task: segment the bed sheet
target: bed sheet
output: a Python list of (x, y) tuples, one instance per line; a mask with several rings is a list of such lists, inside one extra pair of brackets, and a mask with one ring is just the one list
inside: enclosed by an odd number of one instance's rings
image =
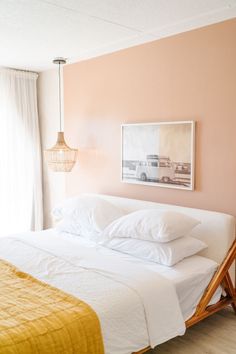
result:
[[(183, 316), (185, 321), (191, 317), (194, 313), (199, 302), (206, 288), (214, 274), (218, 266), (216, 262), (207, 258), (198, 255), (194, 255), (185, 259), (172, 267), (168, 267), (156, 264), (146, 264), (146, 267), (155, 271), (156, 271), (163, 276), (172, 281), (175, 285), (181, 308)], [(222, 290), (220, 286), (215, 293), (210, 303), (210, 304), (214, 304), (221, 298)]]
[[(19, 247), (17, 239), (30, 240), (31, 234), (11, 237), (5, 242), (0, 242), (0, 257), (6, 259), (25, 271), (39, 279), (57, 287), (82, 299), (92, 306), (100, 318), (106, 351), (107, 354), (128, 354), (148, 346), (150, 341), (150, 334), (144, 320), (146, 318), (145, 307), (140, 305), (140, 295), (134, 296), (134, 288), (125, 286), (122, 281), (115, 281), (101, 273), (97, 272), (97, 260), (94, 260), (94, 270), (92, 257), (96, 254), (101, 261), (106, 259), (122, 261), (135, 269), (140, 269), (140, 278), (143, 269), (157, 274), (170, 281), (175, 287), (183, 317), (185, 321), (192, 314), (197, 303), (217, 266), (215, 262), (199, 256), (190, 257), (173, 267), (167, 267), (144, 261), (134, 257), (99, 246), (80, 237), (56, 231), (52, 229), (37, 234), (38, 239), (42, 239), (41, 246), (47, 248), (47, 252), (37, 247), (30, 247), (27, 242)], [(92, 250), (89, 261), (89, 270), (80, 249)], [(150, 294), (150, 304), (154, 293), (155, 284), (153, 284), (153, 294)], [(184, 330), (180, 327), (179, 334), (183, 334)], [(50, 248), (46, 242), (50, 238)], [(77, 261), (79, 267), (75, 266)], [(15, 238), (16, 242), (12, 242)]]

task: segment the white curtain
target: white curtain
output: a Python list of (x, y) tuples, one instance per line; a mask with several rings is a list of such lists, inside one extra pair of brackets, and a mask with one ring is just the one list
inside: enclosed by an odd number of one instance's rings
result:
[(8, 69), (0, 69), (0, 236), (4, 235), (32, 230), (38, 230), (42, 229), (43, 223), (42, 197), (41, 150), (37, 106), (37, 90), (36, 83), (38, 74), (34, 73)]

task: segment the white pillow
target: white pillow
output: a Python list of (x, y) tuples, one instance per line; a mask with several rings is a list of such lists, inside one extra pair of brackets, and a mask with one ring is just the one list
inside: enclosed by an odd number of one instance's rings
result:
[(65, 232), (77, 235), (82, 235), (82, 229), (80, 223), (75, 222), (74, 219), (66, 217), (64, 218), (56, 224), (55, 228), (59, 231)]
[(76, 221), (72, 218), (65, 217), (58, 223), (57, 223), (55, 228), (60, 232), (65, 232), (76, 236), (80, 236), (84, 238), (89, 239), (97, 243), (97, 242), (101, 241), (101, 232), (96, 231), (92, 226), (88, 227), (88, 225), (83, 223), (78, 222)]
[(104, 246), (136, 257), (145, 260), (150, 261), (164, 265), (168, 266), (172, 266), (185, 258), (193, 255), (208, 247), (205, 243), (198, 239), (191, 237), (183, 237), (173, 241), (165, 243), (160, 243), (156, 242), (146, 241), (128, 238), (115, 238), (108, 240), (103, 240), (100, 244)]
[(53, 209), (52, 214), (56, 219), (63, 219), (62, 222), (57, 226), (63, 228), (63, 231), (70, 232), (73, 228), (73, 233), (77, 234), (90, 233), (101, 233), (105, 227), (116, 219), (124, 215), (124, 211), (108, 202), (102, 199), (97, 197), (87, 196), (77, 197), (68, 199), (58, 206)]
[(157, 209), (150, 209), (146, 210), (140, 210), (121, 217), (112, 223), (104, 230), (103, 235), (104, 238), (115, 238), (119, 237), (124, 238), (132, 238), (144, 240), (163, 242), (167, 242), (187, 235), (194, 227), (200, 223), (200, 221), (181, 213), (172, 211), (161, 211)]

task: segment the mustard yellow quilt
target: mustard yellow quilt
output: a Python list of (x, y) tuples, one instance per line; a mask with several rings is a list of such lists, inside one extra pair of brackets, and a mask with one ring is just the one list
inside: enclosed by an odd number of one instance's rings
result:
[(99, 320), (92, 308), (82, 301), (55, 288), (43, 283), (29, 275), (18, 270), (17, 268), (3, 260), (0, 260), (0, 354), (34, 354), (38, 353), (43, 354), (58, 354), (62, 353), (71, 354), (103, 354), (104, 350)]

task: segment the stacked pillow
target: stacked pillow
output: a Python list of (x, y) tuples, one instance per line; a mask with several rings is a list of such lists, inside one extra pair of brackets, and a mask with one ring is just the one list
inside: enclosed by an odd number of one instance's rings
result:
[(169, 266), (173, 265), (185, 258), (195, 254), (207, 247), (205, 243), (188, 235), (200, 222), (193, 218), (181, 213), (173, 211), (166, 211), (155, 209), (140, 210), (127, 214), (121, 209), (108, 202), (101, 198), (88, 196), (83, 196), (69, 199), (55, 208), (52, 213), (55, 218), (62, 219), (56, 228), (62, 231), (72, 233), (87, 238), (91, 239), (103, 246), (146, 260)]
[(173, 265), (185, 258), (197, 253), (207, 247), (203, 242), (187, 235), (201, 222), (184, 214), (172, 211), (161, 211), (157, 209), (140, 210), (124, 216), (114, 221), (106, 227), (101, 236), (102, 238), (101, 244), (105, 246), (137, 257), (146, 260), (169, 266)]
[(117, 207), (101, 198), (89, 196), (81, 196), (68, 199), (63, 202), (57, 206), (52, 210), (52, 215), (55, 219), (61, 221), (56, 225), (57, 230), (70, 233), (97, 241), (105, 227), (115, 220), (119, 218), (125, 214), (123, 210)]

